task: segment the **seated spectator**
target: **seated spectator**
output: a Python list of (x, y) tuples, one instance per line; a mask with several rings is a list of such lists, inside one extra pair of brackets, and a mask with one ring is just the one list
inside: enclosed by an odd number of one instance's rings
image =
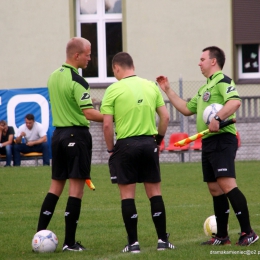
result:
[(21, 125), (18, 129), (18, 131), (16, 137), (16, 145), (14, 145), (14, 166), (20, 166), (21, 162), (21, 158), (20, 153), (40, 152), (43, 153), (43, 165), (50, 165), (49, 158), (49, 152), (47, 140), (47, 135), (43, 128), (42, 124), (38, 122), (36, 122), (33, 114), (27, 114), (25, 117), (25, 124)]
[(6, 122), (7, 121), (1, 120), (0, 123), (0, 154), (2, 155), (6, 155), (6, 165), (3, 167), (11, 166), (12, 157), (12, 153), (14, 141), (14, 129), (12, 126), (8, 126)]

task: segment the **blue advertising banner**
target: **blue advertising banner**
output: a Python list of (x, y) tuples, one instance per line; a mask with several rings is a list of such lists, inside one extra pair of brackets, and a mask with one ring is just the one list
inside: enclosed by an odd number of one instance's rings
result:
[(51, 137), (55, 127), (52, 127), (52, 117), (50, 112), (50, 108), (48, 91), (47, 86), (46, 88), (14, 89), (0, 90), (0, 120), (5, 120), (9, 126), (13, 126), (15, 133), (17, 133), (18, 127), (25, 123), (25, 115), (29, 113), (34, 114), (36, 121), (42, 124), (47, 134), (50, 152), (51, 156)]

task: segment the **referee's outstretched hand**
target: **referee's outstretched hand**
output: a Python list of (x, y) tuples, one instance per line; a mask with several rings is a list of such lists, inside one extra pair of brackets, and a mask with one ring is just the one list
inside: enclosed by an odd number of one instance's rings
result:
[(170, 86), (168, 78), (165, 76), (160, 75), (160, 77), (159, 75), (156, 79), (156, 81), (159, 85), (161, 89), (165, 92), (167, 92), (170, 88)]

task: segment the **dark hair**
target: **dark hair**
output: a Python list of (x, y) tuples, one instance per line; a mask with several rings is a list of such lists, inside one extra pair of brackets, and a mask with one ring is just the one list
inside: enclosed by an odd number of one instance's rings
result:
[(6, 126), (7, 124), (8, 123), (4, 120), (1, 120), (0, 123), (0, 125)]
[(133, 68), (134, 66), (133, 60), (131, 56), (128, 53), (124, 52), (120, 52), (118, 53), (113, 57), (112, 62), (112, 64), (113, 68), (115, 64), (116, 64), (123, 68)]
[(209, 56), (212, 60), (212, 58), (216, 58), (217, 62), (217, 63), (221, 69), (223, 69), (225, 62), (225, 54), (223, 50), (218, 47), (214, 46), (210, 46), (210, 47), (205, 48), (202, 50), (203, 52), (208, 50), (209, 52)]
[(33, 114), (28, 114), (24, 117), (28, 120), (33, 120), (34, 122), (35, 119)]

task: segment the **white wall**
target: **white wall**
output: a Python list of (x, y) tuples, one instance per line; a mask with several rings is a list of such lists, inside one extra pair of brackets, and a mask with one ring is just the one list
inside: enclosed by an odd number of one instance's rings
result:
[[(123, 6), (123, 32), (124, 50), (129, 52), (133, 56), (136, 68), (136, 72), (139, 76), (154, 80), (157, 75), (164, 74), (168, 76), (171, 82), (177, 82), (181, 74), (184, 81), (206, 81), (201, 74), (198, 64), (202, 49), (210, 45), (216, 45), (222, 48), (226, 54), (226, 63), (223, 72), (232, 77), (233, 73), (231, 10), (231, 0), (122, 0)], [(75, 11), (73, 7), (76, 0), (0, 0), (0, 55), (1, 59), (0, 76), (0, 89), (45, 87), (50, 73), (62, 64), (65, 60), (65, 48), (68, 40), (75, 34)], [(255, 95), (259, 93), (259, 85), (238, 86), (240, 95)]]
[(0, 0), (0, 30), (1, 34), (0, 49), (1, 64), (0, 73), (0, 89), (19, 88), (29, 88), (42, 87), (46, 86), (47, 80), (51, 72), (62, 64), (65, 60), (65, 48), (70, 36), (70, 19), (69, 0)]
[(205, 80), (199, 69), (198, 64), (202, 49), (211, 45), (215, 45), (221, 48), (225, 51), (227, 60), (223, 72), (232, 77), (232, 56), (231, 41), (232, 37), (231, 16), (231, 0), (147, 0), (123, 0), (124, 8), (127, 14), (123, 16), (124, 40), (124, 50), (128, 52), (132, 55), (135, 62), (136, 71), (139, 76), (145, 77), (154, 80), (157, 75), (162, 74), (167, 75), (171, 81), (177, 81), (181, 73), (184, 80), (193, 81)]

